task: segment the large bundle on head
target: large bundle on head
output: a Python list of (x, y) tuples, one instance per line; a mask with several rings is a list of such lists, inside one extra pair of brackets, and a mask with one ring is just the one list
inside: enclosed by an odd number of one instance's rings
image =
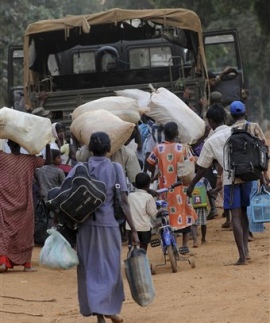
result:
[(193, 111), (178, 97), (167, 89), (161, 87), (152, 93), (150, 103), (149, 102), (150, 112), (145, 113), (150, 117), (160, 124), (164, 126), (167, 122), (174, 121), (178, 124), (179, 128), (179, 139), (181, 143), (190, 144), (194, 143), (204, 135), (205, 129), (205, 122)]
[(105, 110), (98, 110), (90, 112), (86, 112), (76, 118), (72, 123), (70, 129), (73, 134), (79, 142), (83, 144), (88, 146), (91, 134), (95, 132), (100, 131), (106, 132), (109, 136), (111, 141), (111, 150), (110, 154), (113, 154), (124, 145), (131, 135), (135, 126), (135, 123), (126, 122), (121, 119), (110, 112)]
[(141, 108), (149, 107), (148, 106), (150, 102), (151, 96), (151, 95), (149, 92), (138, 89), (123, 89), (125, 90), (121, 90), (115, 91), (116, 95), (134, 99), (138, 102), (138, 106)]
[(38, 154), (52, 139), (52, 130), (51, 123), (50, 119), (11, 109), (4, 106), (0, 111), (0, 139), (9, 139), (17, 143), (31, 154)]
[(140, 113), (138, 104), (136, 100), (131, 98), (125, 97), (109, 96), (111, 97), (106, 97), (91, 101), (79, 106), (73, 111), (72, 115), (72, 119), (74, 120), (85, 112), (89, 112), (99, 110), (104, 110), (108, 111), (117, 116), (124, 121), (133, 123), (137, 123), (140, 119)]

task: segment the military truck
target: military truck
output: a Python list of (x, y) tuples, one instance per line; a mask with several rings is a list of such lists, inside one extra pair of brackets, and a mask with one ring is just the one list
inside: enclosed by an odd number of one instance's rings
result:
[(8, 80), (8, 106), (20, 109), (32, 110), (39, 105), (38, 98), (40, 93), (45, 91), (47, 98), (43, 108), (53, 111), (53, 121), (60, 121), (69, 126), (71, 120), (70, 115), (75, 108), (83, 103), (107, 96), (115, 95), (116, 90), (130, 89), (134, 88), (149, 91), (149, 83), (155, 88), (164, 87), (181, 97), (185, 88), (189, 88), (191, 95), (190, 101), (196, 106), (201, 97), (209, 97), (209, 86), (207, 86), (208, 70), (209, 68), (217, 77), (227, 64), (234, 68), (235, 74), (228, 76), (216, 90), (220, 90), (225, 97), (226, 104), (231, 101), (237, 99), (241, 100), (245, 98), (245, 83), (238, 36), (235, 30), (203, 34), (200, 19), (194, 11), (183, 9), (133, 10), (114, 9), (107, 11), (88, 15), (74, 16), (68, 16), (60, 19), (39, 21), (29, 25), (25, 31), (23, 47), (18, 45), (9, 47)]

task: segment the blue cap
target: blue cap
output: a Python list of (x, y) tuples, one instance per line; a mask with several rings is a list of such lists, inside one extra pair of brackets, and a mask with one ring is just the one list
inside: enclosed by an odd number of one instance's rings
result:
[(240, 101), (233, 101), (230, 106), (230, 113), (233, 115), (240, 115), (245, 113), (246, 112), (245, 105)]

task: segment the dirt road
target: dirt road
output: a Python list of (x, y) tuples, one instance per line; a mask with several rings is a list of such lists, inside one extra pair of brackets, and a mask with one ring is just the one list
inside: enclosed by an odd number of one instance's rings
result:
[[(143, 308), (137, 305), (132, 299), (125, 276), (124, 281), (126, 297), (121, 313), (126, 323), (137, 323), (141, 322), (154, 323), (170, 323), (174, 322), (197, 323), (270, 323), (270, 317), (270, 224), (266, 224), (266, 230), (262, 233), (255, 234), (255, 239), (250, 244), (250, 250), (251, 260), (247, 266), (237, 266), (227, 265), (237, 260), (237, 253), (232, 234), (228, 229), (220, 229), (224, 220), (220, 217), (208, 222), (207, 243), (191, 251), (195, 253), (196, 268), (192, 269), (187, 261), (178, 263), (178, 273), (172, 273), (169, 264), (157, 267), (157, 273), (153, 278), (156, 294), (154, 301), (150, 306)], [(68, 271), (54, 271), (40, 267), (36, 273), (22, 273), (22, 266), (16, 269), (0, 276), (0, 323), (56, 323), (97, 322), (94, 317), (84, 318), (79, 314), (77, 298), (76, 273), (75, 268)], [(162, 263), (160, 247), (153, 248), (149, 247), (149, 258), (151, 262)], [(40, 248), (35, 248), (33, 256), (34, 265), (38, 266), (38, 257)], [(123, 245), (122, 257), (124, 261), (127, 251), (127, 246)]]

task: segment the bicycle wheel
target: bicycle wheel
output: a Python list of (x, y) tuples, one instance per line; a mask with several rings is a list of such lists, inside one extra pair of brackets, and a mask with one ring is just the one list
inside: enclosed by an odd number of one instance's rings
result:
[(172, 245), (168, 246), (167, 249), (168, 255), (172, 270), (173, 273), (176, 273), (178, 269), (177, 268), (177, 260), (174, 253)]

